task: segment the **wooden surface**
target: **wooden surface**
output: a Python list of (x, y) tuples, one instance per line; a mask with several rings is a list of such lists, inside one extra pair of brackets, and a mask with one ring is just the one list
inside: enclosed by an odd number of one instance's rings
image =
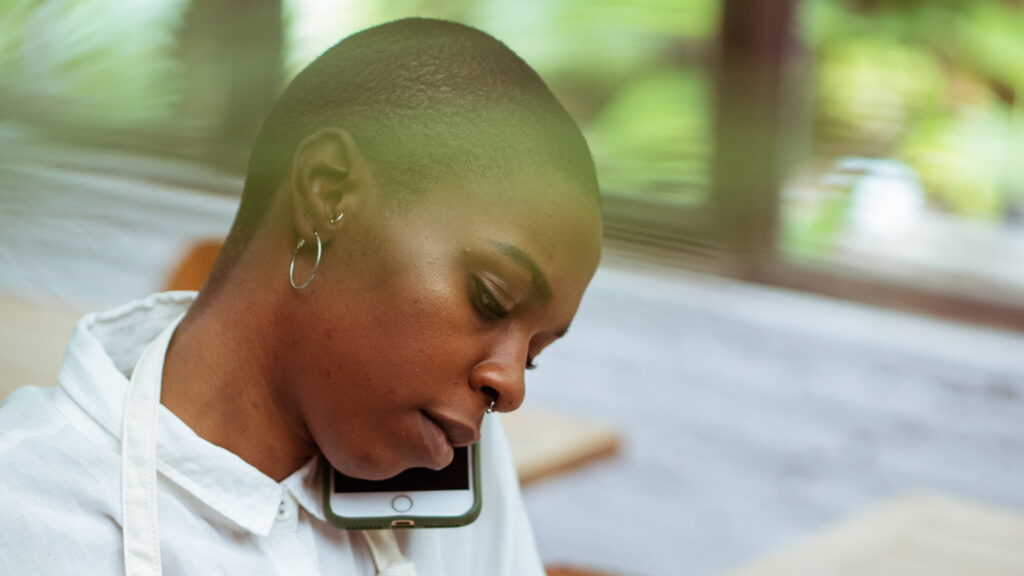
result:
[(507, 434), (521, 484), (525, 484), (541, 478), (576, 467), (586, 462), (615, 454), (620, 446), (619, 436), (615, 430), (604, 425), (562, 413), (555, 413), (532, 409), (521, 409), (501, 416)]
[(775, 556), (734, 572), (728, 576), (787, 576), (796, 575), (837, 576), (1024, 576), (1024, 514), (997, 509), (938, 494), (912, 494), (894, 500), (822, 533)]
[(66, 306), (58, 305), (49, 305), (8, 297), (0, 297), (0, 403), (14, 388), (24, 385), (56, 385), (58, 374), (73, 327), (84, 313)]

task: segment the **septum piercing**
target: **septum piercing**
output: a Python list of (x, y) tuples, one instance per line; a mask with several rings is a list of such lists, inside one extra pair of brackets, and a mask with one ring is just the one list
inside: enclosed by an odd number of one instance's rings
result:
[(489, 414), (494, 413), (494, 408), (496, 401), (492, 400), (489, 406), (485, 411)]

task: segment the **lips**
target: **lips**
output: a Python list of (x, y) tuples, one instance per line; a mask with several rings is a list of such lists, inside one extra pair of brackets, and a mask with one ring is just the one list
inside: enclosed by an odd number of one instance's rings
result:
[(427, 418), (441, 429), (449, 442), (454, 447), (470, 446), (479, 440), (479, 430), (478, 426), (456, 417), (437, 412), (427, 411), (423, 411)]

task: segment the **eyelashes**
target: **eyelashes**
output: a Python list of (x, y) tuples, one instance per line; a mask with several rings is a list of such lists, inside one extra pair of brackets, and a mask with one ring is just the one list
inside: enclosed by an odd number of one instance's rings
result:
[(511, 314), (511, 310), (502, 304), (494, 294), (479, 278), (473, 277), (473, 282), (475, 286), (473, 297), (473, 301), (474, 307), (481, 318), (486, 321), (494, 321), (508, 318)]

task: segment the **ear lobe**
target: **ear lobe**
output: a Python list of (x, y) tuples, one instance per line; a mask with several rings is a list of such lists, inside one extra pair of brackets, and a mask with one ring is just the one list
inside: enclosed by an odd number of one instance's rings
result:
[(310, 241), (315, 230), (324, 242), (329, 241), (338, 225), (332, 225), (331, 220), (344, 210), (346, 198), (352, 190), (352, 170), (365, 170), (366, 166), (352, 138), (346, 131), (336, 128), (326, 128), (306, 137), (297, 147), (293, 157), (291, 184), (293, 214), (297, 235)]

